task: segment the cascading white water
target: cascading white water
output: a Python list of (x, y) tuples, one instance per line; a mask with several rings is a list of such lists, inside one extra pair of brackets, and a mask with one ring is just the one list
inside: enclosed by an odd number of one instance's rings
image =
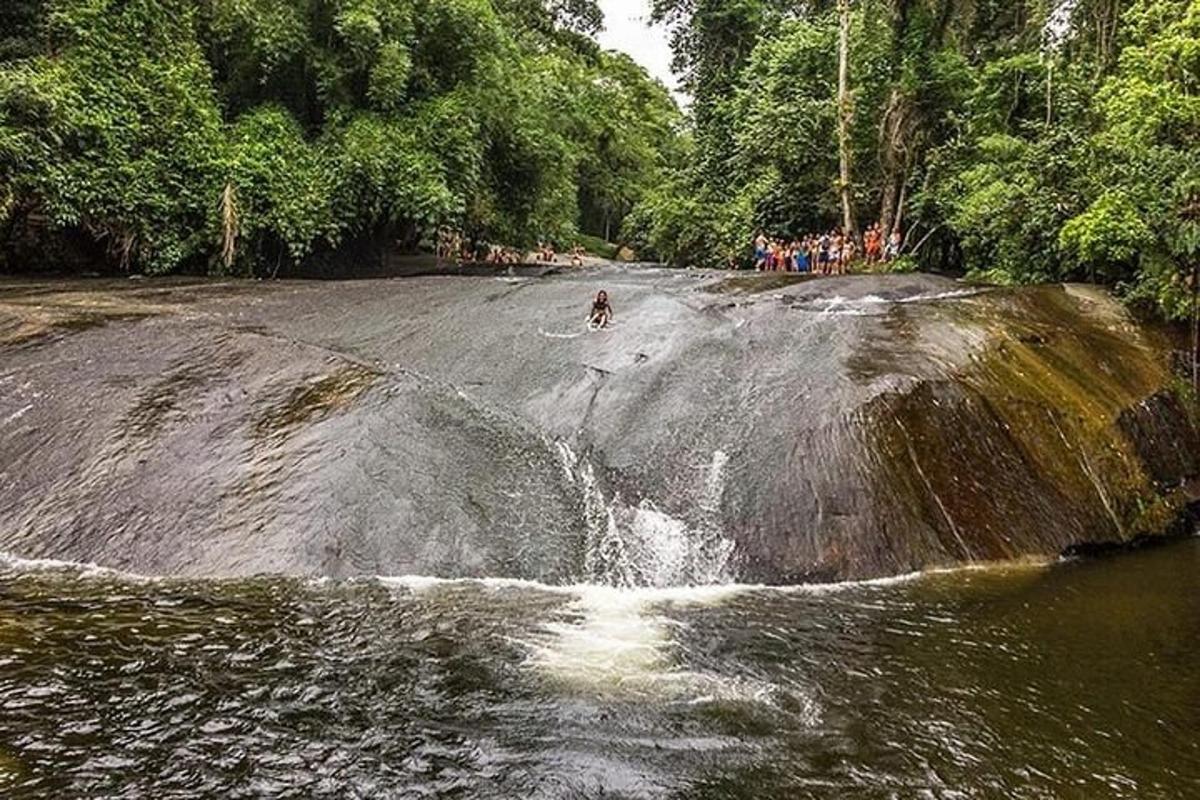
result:
[(663, 587), (728, 583), (731, 579), (728, 568), (735, 544), (724, 535), (720, 522), (720, 507), (728, 455), (718, 449), (704, 470), (705, 478), (698, 490), (697, 515), (691, 522), (673, 516), (659, 509), (653, 501), (644, 498), (636, 507), (625, 504), (618, 493), (607, 499), (597, 480), (592, 464), (574, 453), (566, 443), (560, 441), (557, 446), (569, 479), (578, 486), (582, 494), (588, 533), (584, 562), (585, 578), (588, 582), (615, 587)]

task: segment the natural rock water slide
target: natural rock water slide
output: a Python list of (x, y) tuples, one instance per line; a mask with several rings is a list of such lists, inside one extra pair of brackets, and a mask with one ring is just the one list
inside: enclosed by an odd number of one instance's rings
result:
[[(0, 295), (0, 549), (23, 557), (84, 561), (145, 574), (236, 575), (244, 574), (485, 576), (634, 585), (740, 582), (789, 583), (881, 576), (954, 563), (1051, 556), (1085, 543), (1121, 542), (1169, 530), (1189, 500), (1188, 483), (1199, 472), (1197, 431), (1172, 393), (1165, 341), (1096, 289), (1056, 286), (1014, 290), (972, 289), (938, 277), (870, 276), (813, 281), (634, 268), (556, 274), (449, 275), (351, 282), (2, 282)], [(617, 320), (610, 330), (589, 333), (582, 323), (592, 295), (601, 287), (612, 295)]]

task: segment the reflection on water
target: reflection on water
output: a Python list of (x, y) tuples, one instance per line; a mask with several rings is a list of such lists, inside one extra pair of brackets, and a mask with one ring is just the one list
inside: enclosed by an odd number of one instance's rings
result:
[(1107, 559), (948, 573), (867, 585), (781, 590), (728, 587), (631, 591), (590, 587), (560, 589), (513, 581), (443, 582), (414, 579), (311, 583), (279, 579), (214, 582), (153, 581), (23, 563), (0, 566), (0, 793), (7, 797), (442, 797), (493, 798), (1190, 797), (1200, 788), (1200, 539)]

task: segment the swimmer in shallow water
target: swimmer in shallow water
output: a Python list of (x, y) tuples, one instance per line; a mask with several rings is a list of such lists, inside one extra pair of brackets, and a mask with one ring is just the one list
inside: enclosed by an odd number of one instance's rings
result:
[(606, 291), (602, 290), (598, 292), (594, 301), (589, 315), (588, 322), (589, 326), (597, 328), (606, 328), (613, 317), (613, 312)]

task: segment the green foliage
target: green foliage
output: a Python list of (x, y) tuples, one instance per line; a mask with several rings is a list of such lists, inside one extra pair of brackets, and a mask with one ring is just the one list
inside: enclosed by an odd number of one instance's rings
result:
[(816, 229), (837, 212), (835, 185), (838, 169), (835, 133), (836, 118), (835, 89), (836, 54), (833, 46), (836, 41), (835, 20), (827, 16), (816, 21), (792, 21), (782, 28), (777, 38), (766, 40), (753, 51), (734, 101), (735, 117), (744, 121), (735, 133), (734, 171), (760, 186), (753, 218), (759, 226), (790, 233)]
[(619, 249), (617, 246), (598, 237), (585, 234), (580, 234), (575, 237), (575, 241), (589, 254), (612, 260), (616, 259)]
[(972, 148), (967, 164), (937, 189), (945, 194), (943, 205), (949, 212), (947, 222), (958, 235), (966, 259), (979, 275), (1004, 282), (1044, 281), (1067, 277), (1060, 269), (1058, 230), (1066, 219), (1076, 195), (1071, 190), (1074, 144), (1068, 131), (1061, 136), (1032, 142), (1016, 136), (993, 134), (982, 139)]
[(30, 57), (41, 51), (48, 33), (45, 14), (46, 0), (5, 0), (0, 6), (0, 62), (18, 58)]
[(1131, 262), (1137, 254), (1153, 242), (1153, 235), (1133, 201), (1123, 193), (1109, 190), (1103, 194), (1081, 214), (1071, 219), (1062, 227), (1059, 237), (1061, 250), (1082, 265), (1093, 264), (1122, 264)]
[[(625, 56), (601, 52), (592, 39), (602, 16), (592, 0), (15, 0), (0, 10), (0, 221), (5, 254), (23, 224), (83, 237), (106, 248), (113, 262), (134, 270), (223, 269), (262, 273), (364, 239), (415, 244), (443, 224), (514, 246), (550, 239), (566, 246), (583, 234), (625, 244), (678, 265), (744, 265), (755, 230), (790, 236), (840, 223), (836, 90), (838, 21), (832, 0), (654, 0), (651, 14), (671, 26), (676, 65), (694, 103), (685, 120), (666, 91)], [(852, 205), (859, 220), (897, 222), (911, 249), (896, 268), (947, 267), (1000, 283), (1096, 278), (1172, 317), (1191, 311), (1190, 276), (1200, 254), (1200, 0), (1081, 0), (1071, 5), (1032, 0), (852, 0), (850, 42)]]
[(1187, 277), (1200, 259), (1200, 168), (1196, 167), (1200, 146), (1200, 69), (1200, 0), (1139, 0), (1125, 15), (1130, 40), (1119, 56), (1117, 68), (1098, 93), (1095, 101), (1099, 123), (1092, 140), (1095, 155), (1089, 172), (1095, 183), (1097, 198), (1085, 214), (1068, 224), (1063, 233), (1087, 242), (1083, 234), (1101, 228), (1089, 255), (1099, 261), (1119, 261), (1127, 264), (1123, 286), (1133, 299), (1149, 300), (1170, 317), (1184, 317), (1192, 311)]
[(623, 54), (604, 54), (600, 61), (599, 79), (585, 81), (585, 91), (570, 99), (564, 98), (563, 103), (574, 102), (575, 108), (572, 117), (581, 124), (572, 137), (585, 145), (578, 149), (577, 174), (581, 218), (587, 230), (609, 238), (615, 237), (625, 217), (643, 197), (663, 180), (668, 169), (679, 154), (676, 143), (678, 112), (663, 86), (643, 81), (640, 67)]
[[(1096, 0), (1093, 7), (1075, 10), (1061, 53), (1051, 58), (1027, 48), (980, 65), (960, 136), (936, 155), (938, 173), (925, 192), (958, 238), (967, 267), (984, 276), (1008, 282), (1084, 278), (1116, 283), (1130, 300), (1149, 304), (1171, 317), (1191, 311), (1186, 275), (1196, 260), (1188, 209), (1196, 193), (1200, 119), (1200, 6), (1198, 0), (1137, 0), (1121, 16), (1123, 48), (1116, 49), (1091, 26), (1116, 10)], [(1096, 91), (1096, 71), (1106, 75)]]
[(368, 232), (376, 228), (390, 229), (406, 222), (428, 227), (450, 217), (455, 209), (455, 199), (446, 185), (439, 160), (423, 147), (406, 122), (363, 114), (355, 116), (345, 127), (331, 132), (321, 144), (325, 152), (325, 163), (332, 165), (334, 189), (330, 192), (340, 230), (354, 232)]
[(705, 194), (698, 194), (695, 186), (689, 184), (686, 179), (676, 179), (654, 188), (631, 214), (629, 224), (629, 241), (642, 257), (659, 259), (676, 266), (740, 266), (749, 255), (749, 243), (744, 233), (752, 226), (753, 190), (746, 191), (730, 202)]
[[(911, 249), (904, 264), (947, 269), (1002, 283), (1086, 279), (1103, 280), (1172, 317), (1191, 310), (1188, 277), (1200, 253), (1200, 0), (1081, 0), (1069, 4), (1036, 0), (851, 0), (850, 67), (854, 124), (850, 132), (851, 198), (857, 219), (899, 224)], [(836, 94), (838, 29), (834, 2), (776, 4), (770, 1), (655, 0), (654, 13), (672, 26), (676, 63), (695, 98), (692, 135), (696, 150), (633, 212), (631, 229), (645, 246), (675, 262), (720, 266), (744, 253), (756, 229), (787, 236), (840, 224)]]
[(4, 130), (5, 179), (18, 203), (35, 194), (49, 217), (57, 226), (82, 228), (106, 245), (116, 260), (142, 265), (147, 271), (166, 271), (200, 256), (205, 248), (201, 233), (215, 201), (222, 157), (221, 121), (212, 90), (209, 69), (194, 39), (194, 5), (184, 0), (128, 0), (124, 3), (66, 2), (55, 4), (49, 22), (56, 38), (69, 43), (58, 57), (40, 56), (18, 62), (0, 72), (0, 130)]
[(921, 270), (921, 264), (917, 259), (910, 256), (902, 256), (885, 263), (883, 268), (887, 273), (905, 274), (917, 272)]
[(319, 239), (336, 243), (339, 231), (332, 207), (333, 184), (316, 150), (305, 141), (302, 129), (286, 110), (276, 106), (262, 106), (240, 118), (231, 129), (230, 161), (224, 174), (237, 191), (240, 236), (259, 245), (265, 237), (270, 244), (279, 243), (293, 260), (308, 254)]
[(411, 55), (408, 49), (396, 42), (389, 42), (380, 48), (378, 58), (371, 68), (369, 76), (368, 96), (373, 106), (381, 111), (395, 111), (400, 109), (407, 95), (408, 84), (412, 68)]
[(190, 267), (266, 272), (362, 237), (416, 243), (439, 225), (459, 226), (470, 234), (518, 245), (549, 236), (565, 240), (581, 229), (617, 236), (623, 219), (673, 159), (679, 114), (668, 93), (625, 57), (602, 53), (582, 35), (597, 29), (600, 10), (590, 0), (212, 0), (26, 0), (2, 13), (10, 25), (0, 49), (0, 221), (10, 235), (24, 219), (48, 219), (51, 231), (81, 233), (107, 246), (114, 261), (129, 269), (161, 272)]

